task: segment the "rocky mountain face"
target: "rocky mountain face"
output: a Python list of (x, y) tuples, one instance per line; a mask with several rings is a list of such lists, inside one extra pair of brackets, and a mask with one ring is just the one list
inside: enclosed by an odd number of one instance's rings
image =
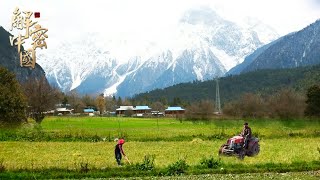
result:
[(203, 81), (217, 77), (224, 76), (227, 71), (243, 61), (245, 57), (261, 46), (279, 37), (272, 29), (260, 22), (251, 22), (248, 26), (243, 27), (234, 22), (229, 21), (222, 18), (211, 9), (202, 7), (187, 11), (182, 17), (168, 37), (163, 38), (165, 42), (145, 42), (145, 46), (142, 51), (130, 56), (119, 56), (114, 52), (115, 50), (127, 54), (126, 49), (120, 48), (130, 46), (127, 50), (136, 49), (135, 42), (119, 42), (113, 39), (105, 39), (101, 38), (101, 34), (93, 33), (89, 33), (80, 37), (75, 40), (70, 40), (63, 42), (56, 48), (47, 50), (39, 56), (39, 62), (46, 72), (47, 78), (51, 84), (55, 84), (66, 92), (74, 89), (83, 94), (97, 94), (104, 93), (107, 95), (128, 96), (158, 88), (162, 88), (183, 82), (189, 82), (195, 80)]
[(20, 66), (20, 60), (18, 52), (16, 46), (11, 46), (9, 39), (10, 33), (0, 26), (0, 66), (7, 68), (7, 69), (15, 74), (18, 81), (21, 83), (25, 82), (28, 78), (32, 77), (33, 78), (39, 78), (45, 74), (44, 70), (42, 69), (40, 65), (36, 64), (35, 69), (23, 67)]
[(244, 62), (229, 71), (228, 74), (237, 74), (251, 71), (255, 71), (261, 69), (271, 69), (290, 68), (320, 64), (320, 19), (314, 23), (303, 29), (297, 32), (292, 33), (280, 38), (273, 42), (260, 48), (254, 52), (249, 56), (247, 56)]

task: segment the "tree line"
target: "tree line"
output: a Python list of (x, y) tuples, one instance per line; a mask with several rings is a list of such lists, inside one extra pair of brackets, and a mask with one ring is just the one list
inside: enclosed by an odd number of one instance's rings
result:
[[(310, 86), (320, 83), (320, 65), (315, 66), (311, 66), (288, 69), (269, 69), (246, 73), (238, 75), (231, 75), (219, 78), (220, 97), (222, 105), (227, 102), (232, 101), (239, 98), (242, 94), (247, 93), (259, 94), (264, 95), (273, 94), (284, 88), (288, 88), (298, 92), (305, 93)], [(198, 102), (205, 99), (211, 100), (215, 100), (216, 84), (215, 80), (211, 79), (203, 82), (195, 80), (196, 81), (183, 83), (161, 89), (157, 89), (147, 92), (135, 95), (133, 98), (137, 101), (142, 101), (146, 100), (153, 101), (158, 101), (165, 98), (167, 102), (172, 103), (175, 98), (179, 98), (186, 104), (193, 102)]]

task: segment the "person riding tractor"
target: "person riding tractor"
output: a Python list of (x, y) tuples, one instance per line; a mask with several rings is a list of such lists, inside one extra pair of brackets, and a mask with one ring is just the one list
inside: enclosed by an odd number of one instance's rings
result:
[(247, 122), (245, 122), (243, 128), (242, 132), (240, 133), (240, 137), (241, 135), (244, 139), (244, 143), (243, 148), (246, 149), (248, 148), (248, 143), (250, 142), (247, 142), (251, 139), (252, 133), (251, 128), (249, 127)]
[(238, 135), (232, 137), (227, 140), (228, 141), (221, 146), (220, 145), (219, 151), (219, 155), (223, 155), (230, 156), (234, 155), (241, 159), (241, 160), (246, 156), (252, 157), (258, 155), (260, 151), (259, 139), (256, 137), (252, 137), (252, 132), (250, 127), (249, 127), (247, 122), (246, 122), (242, 125), (244, 125), (242, 132)]

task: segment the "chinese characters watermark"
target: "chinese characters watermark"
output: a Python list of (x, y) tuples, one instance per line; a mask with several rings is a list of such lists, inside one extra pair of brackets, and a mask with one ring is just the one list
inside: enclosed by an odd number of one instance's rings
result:
[[(31, 18), (33, 14), (33, 12), (29, 11), (24, 11), (21, 13), (19, 8), (17, 7), (14, 11), (12, 16), (10, 32), (14, 29), (21, 30), (25, 30), (25, 31), (24, 35), (19, 34), (18, 36), (14, 37), (15, 36), (10, 36), (9, 38), (11, 46), (16, 45), (20, 56), (20, 66), (23, 67), (30, 67), (34, 68), (36, 63), (36, 49), (39, 48), (43, 49), (43, 47), (47, 49), (47, 44), (45, 40), (48, 38), (47, 31), (49, 30), (46, 28), (41, 27), (37, 22), (33, 22)], [(31, 37), (32, 40), (31, 47), (26, 50), (21, 50), (21, 45), (25, 44), (25, 40), (29, 39)], [(38, 13), (37, 16), (39, 16)]]

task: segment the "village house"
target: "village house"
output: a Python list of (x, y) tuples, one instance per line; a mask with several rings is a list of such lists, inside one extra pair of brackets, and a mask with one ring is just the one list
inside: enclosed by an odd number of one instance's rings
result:
[(168, 115), (175, 115), (184, 114), (185, 113), (185, 109), (182, 108), (177, 106), (178, 107), (169, 107), (166, 109), (165, 110), (165, 114)]
[(122, 116), (120, 115), (124, 115), (129, 112), (131, 112), (129, 113), (133, 112), (134, 108), (133, 106), (120, 106), (120, 107), (116, 109), (116, 114)]
[(133, 116), (141, 117), (147, 114), (150, 114), (151, 110), (152, 109), (148, 106), (135, 106), (137, 107), (131, 106), (121, 106), (117, 109), (116, 110), (116, 114), (121, 116), (123, 115), (130, 116), (135, 115)]

